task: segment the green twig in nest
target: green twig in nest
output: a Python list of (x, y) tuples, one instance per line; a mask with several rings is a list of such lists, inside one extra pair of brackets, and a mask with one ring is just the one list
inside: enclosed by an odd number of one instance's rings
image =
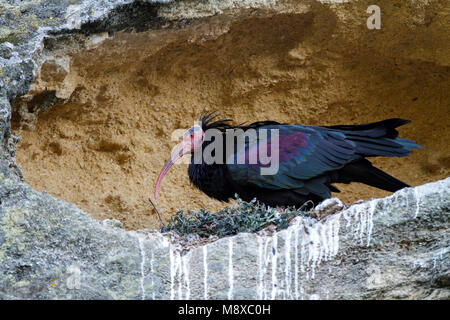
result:
[(289, 222), (295, 217), (300, 215), (305, 216), (310, 214), (304, 208), (296, 209), (292, 207), (288, 207), (281, 212), (274, 208), (270, 208), (256, 201), (248, 203), (238, 199), (236, 206), (228, 206), (218, 212), (209, 212), (202, 209), (198, 211), (188, 211), (185, 213), (180, 210), (168, 221), (167, 231), (173, 230), (182, 235), (195, 233), (202, 237), (207, 237), (211, 235), (215, 235), (221, 237), (236, 234), (240, 232), (257, 232), (271, 225), (275, 226), (277, 230), (285, 229), (289, 226)]

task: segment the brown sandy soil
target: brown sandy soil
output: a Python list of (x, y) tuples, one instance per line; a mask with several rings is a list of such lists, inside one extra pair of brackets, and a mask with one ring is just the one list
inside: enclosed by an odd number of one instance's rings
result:
[[(384, 29), (375, 34), (360, 25), (342, 24), (331, 10), (322, 9), (304, 14), (280, 14), (262, 17), (249, 15), (234, 21), (225, 17), (211, 17), (207, 33), (201, 21), (182, 29), (120, 34), (105, 41), (95, 49), (82, 51), (72, 56), (70, 64), (71, 81), (75, 88), (68, 99), (39, 114), (39, 118), (33, 130), (21, 125), (17, 112), (13, 124), (14, 134), (22, 136), (16, 159), (23, 168), (26, 182), (38, 191), (45, 190), (56, 197), (74, 203), (98, 219), (115, 218), (121, 220), (127, 229), (158, 227), (158, 218), (146, 199), (153, 194), (155, 180), (175, 143), (170, 139), (173, 130), (190, 127), (205, 111), (215, 110), (237, 122), (271, 119), (282, 122), (317, 125), (354, 124), (371, 122), (393, 117), (411, 119), (412, 123), (400, 128), (400, 136), (414, 140), (426, 149), (414, 150), (408, 158), (378, 158), (373, 161), (375, 165), (413, 186), (447, 177), (450, 171), (449, 87), (450, 79), (449, 67), (435, 62), (446, 58), (416, 59), (417, 48), (432, 48), (441, 38), (433, 38), (433, 23), (426, 27), (419, 26), (414, 34), (395, 15), (384, 20)], [(189, 184), (186, 163), (174, 167), (163, 182), (158, 204), (166, 220), (178, 209), (200, 209), (217, 210), (226, 205), (210, 199)], [(337, 196), (346, 202), (385, 196), (389, 193), (359, 184), (339, 186), (343, 192)]]

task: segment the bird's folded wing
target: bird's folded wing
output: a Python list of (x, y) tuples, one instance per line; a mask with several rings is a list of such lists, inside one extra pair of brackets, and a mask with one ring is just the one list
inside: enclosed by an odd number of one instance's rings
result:
[[(257, 138), (245, 144), (245, 148), (240, 148), (227, 157), (227, 165), (232, 179), (242, 185), (252, 185), (269, 189), (294, 189), (303, 187), (305, 181), (319, 176), (327, 172), (341, 168), (346, 164), (359, 157), (355, 154), (355, 144), (346, 138), (344, 134), (333, 130), (316, 130), (310, 127), (298, 125), (270, 125), (257, 128)], [(271, 167), (279, 167), (275, 174), (262, 174), (261, 169)], [(262, 135), (262, 129), (267, 130), (267, 135)], [(255, 163), (252, 159), (258, 159)], [(264, 136), (269, 137), (264, 140)], [(269, 157), (264, 158), (265, 154)]]

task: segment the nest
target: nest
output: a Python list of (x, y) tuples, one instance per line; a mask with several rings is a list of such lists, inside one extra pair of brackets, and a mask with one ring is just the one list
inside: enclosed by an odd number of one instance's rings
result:
[(235, 206), (227, 206), (219, 212), (210, 212), (203, 209), (196, 211), (189, 210), (186, 212), (179, 210), (169, 221), (167, 227), (167, 231), (174, 231), (180, 235), (185, 236), (191, 234), (195, 234), (203, 238), (212, 236), (223, 237), (236, 234), (242, 232), (257, 232), (271, 226), (277, 231), (287, 228), (291, 220), (297, 216), (310, 216), (310, 211), (305, 209), (307, 206), (297, 209), (293, 207), (289, 207), (281, 209), (269, 207), (257, 201), (245, 202), (237, 197)]

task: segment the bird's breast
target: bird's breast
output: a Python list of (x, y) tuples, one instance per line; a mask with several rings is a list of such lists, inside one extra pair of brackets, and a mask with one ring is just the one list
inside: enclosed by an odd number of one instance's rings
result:
[(193, 185), (210, 197), (214, 198), (221, 201), (227, 201), (235, 195), (232, 187), (229, 182), (227, 175), (227, 169), (225, 164), (197, 164), (191, 163), (188, 168), (189, 179)]

